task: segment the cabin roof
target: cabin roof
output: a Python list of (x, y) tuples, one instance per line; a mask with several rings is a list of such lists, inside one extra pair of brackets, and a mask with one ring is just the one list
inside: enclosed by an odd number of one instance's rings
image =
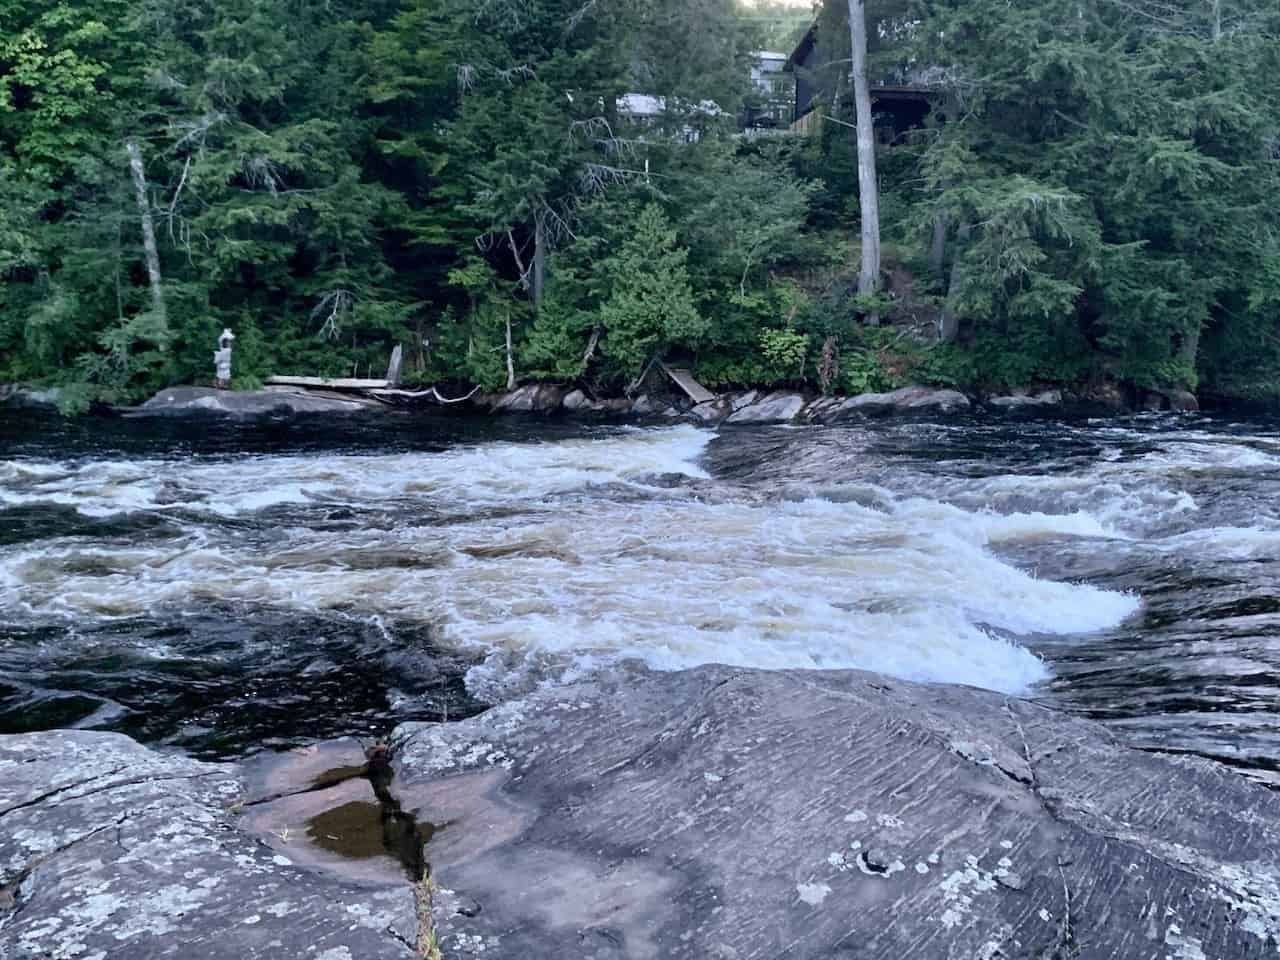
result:
[(783, 69), (789, 71), (802, 64), (812, 50), (816, 42), (816, 34), (819, 21), (815, 18), (795, 48), (786, 59)]

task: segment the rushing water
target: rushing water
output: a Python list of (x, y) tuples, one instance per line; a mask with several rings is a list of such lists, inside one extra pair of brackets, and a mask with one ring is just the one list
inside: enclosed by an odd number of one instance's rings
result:
[(716, 662), (765, 667), (863, 667), (910, 679), (961, 682), (1035, 697), (1104, 719), (1138, 747), (1213, 755), (1264, 779), (1280, 779), (1280, 433), (1275, 422), (1162, 417), (1071, 423), (990, 418), (933, 422), (896, 420), (828, 428), (603, 427), (530, 420), (493, 421), (406, 415), (284, 423), (64, 420), (0, 413), (0, 730), (75, 724), (116, 729), (214, 757), (342, 733), (380, 731), (397, 719), (459, 717), (533, 682), (557, 682), (621, 658), (639, 658), (661, 669)]

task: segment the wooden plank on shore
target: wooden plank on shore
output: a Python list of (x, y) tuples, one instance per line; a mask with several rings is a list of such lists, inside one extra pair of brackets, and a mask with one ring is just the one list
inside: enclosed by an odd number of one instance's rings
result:
[(684, 368), (670, 367), (663, 363), (662, 368), (668, 375), (697, 405), (716, 399), (716, 395), (712, 393), (696, 381), (689, 370)]
[(402, 363), (402, 345), (396, 344), (393, 350), (390, 358), (386, 376), (389, 385), (393, 387), (398, 386), (400, 379), (400, 375)]
[(269, 385), (297, 386), (307, 388), (316, 388), (340, 390), (360, 390), (383, 389), (391, 386), (386, 379), (331, 378), (290, 376), (272, 376), (265, 379), (265, 383)]

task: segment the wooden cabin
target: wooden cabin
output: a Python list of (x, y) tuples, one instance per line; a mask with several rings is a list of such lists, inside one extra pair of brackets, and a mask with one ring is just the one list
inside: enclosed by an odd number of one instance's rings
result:
[[(848, 55), (842, 37), (836, 42), (824, 42), (816, 20), (786, 61), (784, 69), (795, 75), (795, 104), (791, 128), (798, 133), (814, 132), (833, 101), (838, 76), (834, 64)], [(940, 98), (937, 69), (900, 67), (871, 79), (871, 97), (878, 139), (885, 143), (892, 143), (908, 131), (922, 126)]]

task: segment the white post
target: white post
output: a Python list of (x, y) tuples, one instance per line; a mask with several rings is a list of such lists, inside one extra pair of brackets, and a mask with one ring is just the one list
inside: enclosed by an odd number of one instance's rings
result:
[(231, 377), (232, 351), (232, 343), (235, 337), (229, 328), (225, 328), (218, 341), (218, 350), (214, 352), (216, 386), (221, 389), (228, 388)]

